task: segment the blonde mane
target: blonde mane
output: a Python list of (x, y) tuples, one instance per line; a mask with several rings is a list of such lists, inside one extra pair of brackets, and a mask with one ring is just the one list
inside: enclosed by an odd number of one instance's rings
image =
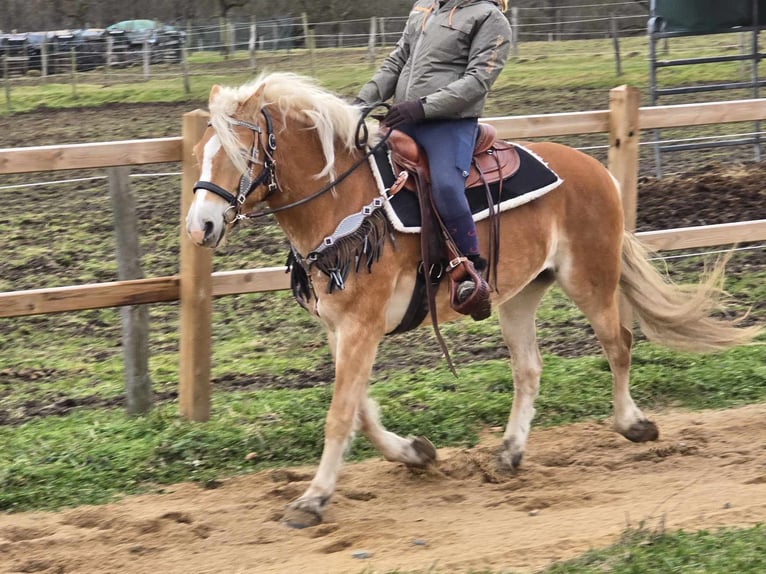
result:
[(252, 109), (259, 110), (266, 105), (276, 105), (285, 118), (294, 119), (316, 130), (325, 160), (325, 168), (315, 177), (334, 176), (336, 144), (349, 151), (355, 147), (355, 135), (360, 114), (358, 109), (318, 85), (313, 79), (290, 73), (262, 73), (254, 80), (238, 87), (223, 87), (213, 96), (209, 105), (212, 124), (224, 150), (241, 173), (247, 171), (247, 165), (242, 153), (242, 146), (234, 131), (236, 119), (257, 123), (258, 117), (241, 117), (236, 114), (241, 106), (257, 93), (258, 100)]

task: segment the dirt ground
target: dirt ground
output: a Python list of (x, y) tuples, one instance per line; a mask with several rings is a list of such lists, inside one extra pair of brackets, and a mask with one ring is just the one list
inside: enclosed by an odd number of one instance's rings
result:
[(456, 573), (481, 570), (529, 572), (595, 547), (616, 542), (626, 527), (698, 529), (761, 523), (766, 519), (766, 404), (723, 411), (657, 413), (655, 418), (661, 427), (661, 440), (650, 444), (632, 444), (612, 432), (607, 424), (589, 423), (533, 431), (523, 469), (514, 475), (498, 475), (493, 469), (493, 451), (500, 441), (499, 433), (488, 434), (476, 449), (440, 449), (438, 469), (417, 472), (378, 459), (346, 466), (322, 526), (294, 531), (278, 522), (285, 504), (305, 488), (313, 468), (279, 469), (228, 480), (212, 491), (189, 484), (172, 486), (165, 494), (130, 497), (116, 504), (78, 508), (58, 513), (30, 513), (0, 516), (0, 572), (179, 574), (200, 573), (352, 573), (420, 570)]
[[(139, 573), (344, 573), (428, 570), (456, 573), (482, 569), (532, 571), (589, 549), (617, 541), (626, 527), (697, 529), (758, 523), (766, 521), (766, 404), (726, 411), (653, 413), (661, 428), (661, 441), (637, 446), (612, 433), (608, 424), (590, 423), (533, 431), (523, 469), (515, 475), (496, 475), (492, 455), (501, 438), (499, 432), (488, 432), (478, 447), (470, 450), (442, 449), (436, 470), (417, 472), (377, 459), (346, 466), (322, 526), (300, 531), (288, 529), (279, 522), (284, 505), (304, 490), (314, 467), (268, 471), (223, 481), (218, 489), (206, 490), (191, 484), (169, 486), (164, 494), (131, 497), (115, 504), (49, 513), (0, 514), (0, 572), (91, 573), (124, 572)], [(706, 162), (685, 166), (681, 175), (656, 181), (648, 172), (640, 179), (638, 224), (640, 231), (766, 218), (766, 163)], [(107, 111), (101, 110), (47, 111), (0, 119), (0, 147), (179, 135), (180, 115), (191, 108), (187, 105), (117, 106)], [(762, 249), (737, 256), (733, 273), (764, 268), (766, 255)], [(762, 318), (766, 309), (765, 302), (754, 302), (754, 318)]]

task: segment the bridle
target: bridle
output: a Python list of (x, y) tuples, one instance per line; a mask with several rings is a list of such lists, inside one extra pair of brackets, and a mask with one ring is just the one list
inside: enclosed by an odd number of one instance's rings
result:
[[(266, 146), (262, 145), (261, 138), (263, 131), (260, 125), (234, 118), (232, 123), (250, 129), (253, 133), (253, 143), (247, 158), (247, 170), (240, 178), (237, 196), (227, 190), (211, 182), (201, 180), (196, 182), (193, 189), (195, 193), (199, 189), (208, 190), (225, 200), (230, 205), (224, 213), (224, 222), (231, 223), (241, 220), (258, 218), (290, 209), (309, 202), (333, 189), (364, 163), (386, 143), (390, 134), (390, 130), (385, 133), (373, 147), (368, 147), (363, 155), (341, 174), (318, 191), (297, 201), (278, 207), (255, 212), (241, 213), (241, 209), (250, 194), (263, 183), (267, 186), (267, 192), (263, 199), (264, 201), (279, 189), (276, 173), (276, 162), (273, 156), (277, 146), (271, 117), (265, 107), (259, 110), (264, 117), (266, 126)], [(368, 136), (365, 119), (372, 109), (381, 105), (388, 108), (386, 104), (364, 108), (357, 127), (356, 144), (358, 149), (365, 149)], [(262, 169), (258, 176), (253, 177), (254, 168), (258, 161), (258, 150), (263, 147), (265, 156)]]
[[(261, 108), (260, 112), (265, 119), (266, 131), (265, 137), (266, 143), (262, 146), (262, 139), (263, 131), (260, 125), (234, 118), (233, 123), (251, 130), (253, 134), (253, 142), (247, 157), (247, 169), (240, 179), (236, 196), (227, 190), (209, 181), (200, 180), (196, 182), (193, 189), (194, 194), (199, 189), (208, 190), (225, 200), (230, 205), (224, 214), (224, 219), (228, 224), (248, 216), (240, 213), (241, 206), (245, 203), (250, 194), (261, 184), (265, 184), (267, 188), (265, 199), (279, 189), (276, 176), (274, 154), (276, 150), (276, 137), (273, 131), (273, 125), (271, 117), (266, 108)], [(264, 149), (264, 156), (263, 167), (258, 176), (254, 177), (255, 167), (258, 163), (258, 156), (260, 147)]]

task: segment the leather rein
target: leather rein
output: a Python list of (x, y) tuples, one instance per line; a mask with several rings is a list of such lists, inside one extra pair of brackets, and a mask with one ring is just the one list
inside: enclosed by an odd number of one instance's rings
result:
[[(237, 196), (212, 182), (200, 180), (194, 184), (193, 192), (202, 189), (210, 191), (229, 203), (229, 207), (224, 214), (224, 219), (229, 223), (247, 219), (255, 219), (290, 209), (308, 203), (331, 190), (349, 176), (385, 144), (391, 131), (386, 132), (374, 147), (370, 148), (346, 170), (318, 191), (301, 199), (279, 207), (255, 212), (241, 213), (242, 207), (249, 196), (256, 188), (263, 184), (267, 186), (267, 192), (263, 199), (264, 201), (276, 191), (280, 190), (276, 174), (276, 162), (273, 156), (277, 148), (277, 143), (270, 114), (266, 108), (261, 108), (260, 112), (264, 116), (266, 133), (265, 132), (266, 145), (262, 143), (263, 130), (260, 125), (234, 118), (233, 124), (250, 129), (253, 133), (253, 143), (247, 158), (247, 170), (240, 178)], [(367, 140), (367, 130), (365, 119), (370, 110), (364, 110), (357, 127), (356, 144), (357, 149), (363, 149)], [(258, 162), (258, 154), (261, 147), (264, 151), (263, 168), (257, 177), (253, 177), (255, 166)], [(233, 214), (229, 219), (226, 214), (230, 212)]]

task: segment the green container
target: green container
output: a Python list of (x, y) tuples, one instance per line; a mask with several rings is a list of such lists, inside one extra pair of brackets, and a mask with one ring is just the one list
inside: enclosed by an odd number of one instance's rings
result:
[(759, 20), (761, 25), (766, 24), (766, 0), (655, 0), (654, 5), (654, 15), (662, 17), (665, 23), (665, 31), (707, 33), (724, 31), (740, 26), (753, 26), (753, 4), (757, 1), (758, 5)]

